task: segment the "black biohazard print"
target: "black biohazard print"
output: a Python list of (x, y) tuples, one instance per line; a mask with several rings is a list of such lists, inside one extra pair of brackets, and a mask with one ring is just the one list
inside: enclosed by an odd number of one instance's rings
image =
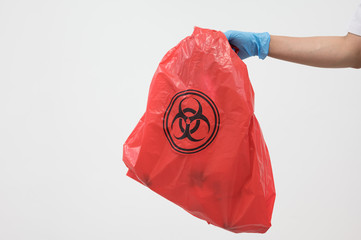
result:
[(181, 91), (174, 95), (169, 104), (164, 115), (163, 122), (163, 128), (166, 136), (172, 148), (178, 152), (188, 154), (198, 152), (206, 148), (214, 139), (217, 135), (220, 123), (219, 112), (214, 102), (205, 94), (197, 90), (189, 89), (190, 90)]

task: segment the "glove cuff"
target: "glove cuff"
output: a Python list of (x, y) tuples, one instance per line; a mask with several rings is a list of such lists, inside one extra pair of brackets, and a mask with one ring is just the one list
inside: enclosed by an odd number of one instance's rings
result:
[(258, 48), (258, 57), (263, 60), (264, 59), (268, 56), (269, 50), (270, 39), (270, 35), (268, 32), (265, 32), (261, 33), (256, 33), (257, 44)]

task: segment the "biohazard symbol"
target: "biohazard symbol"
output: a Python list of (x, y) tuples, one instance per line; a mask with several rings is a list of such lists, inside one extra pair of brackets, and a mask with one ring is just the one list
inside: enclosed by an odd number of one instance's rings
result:
[(165, 110), (163, 117), (163, 129), (166, 137), (171, 147), (179, 153), (186, 154), (193, 154), (201, 151), (210, 145), (214, 140), (218, 132), (220, 124), (220, 116), (216, 105), (211, 98), (201, 91), (193, 89), (188, 89), (176, 93), (170, 100), (168, 107)]
[[(188, 99), (189, 98), (184, 98), (179, 104), (178, 108), (178, 112), (174, 118), (171, 125), (171, 128), (173, 128), (173, 125), (176, 120), (179, 119), (179, 127), (181, 131), (183, 134), (179, 137), (175, 136), (176, 139), (180, 140), (186, 138), (187, 138), (191, 141), (195, 142), (203, 140), (205, 138), (197, 139), (193, 138), (191, 135), (197, 131), (200, 125), (200, 121), (202, 120), (203, 121), (207, 124), (208, 128), (208, 133), (210, 129), (210, 125), (209, 121), (206, 116), (203, 115), (202, 111), (202, 107), (200, 103), (197, 99), (193, 98), (193, 99), (197, 101), (198, 105), (198, 111), (195, 110), (191, 108), (188, 108), (182, 109), (182, 104), (184, 100)], [(196, 122), (194, 127), (190, 129), (191, 124), (193, 121), (197, 121)], [(189, 112), (193, 114), (194, 115), (190, 116), (185, 115), (185, 113), (189, 113)], [(184, 129), (182, 122), (186, 125)]]

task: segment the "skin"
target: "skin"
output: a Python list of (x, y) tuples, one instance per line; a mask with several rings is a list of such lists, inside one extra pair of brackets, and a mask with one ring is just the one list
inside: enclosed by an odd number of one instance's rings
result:
[(348, 67), (360, 69), (361, 67), (361, 37), (352, 33), (348, 33), (346, 36), (324, 37), (288, 37), (271, 35), (269, 51), (268, 56), (279, 59), (306, 65), (318, 67), (331, 68), (343, 68)]

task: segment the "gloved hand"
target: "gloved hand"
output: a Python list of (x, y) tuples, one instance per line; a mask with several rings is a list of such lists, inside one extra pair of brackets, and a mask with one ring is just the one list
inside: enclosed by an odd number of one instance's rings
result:
[(261, 59), (263, 59), (268, 55), (270, 39), (270, 35), (268, 32), (260, 33), (245, 32), (229, 30), (225, 34), (230, 44), (233, 45), (239, 49), (238, 55), (242, 60), (252, 56), (257, 56)]

